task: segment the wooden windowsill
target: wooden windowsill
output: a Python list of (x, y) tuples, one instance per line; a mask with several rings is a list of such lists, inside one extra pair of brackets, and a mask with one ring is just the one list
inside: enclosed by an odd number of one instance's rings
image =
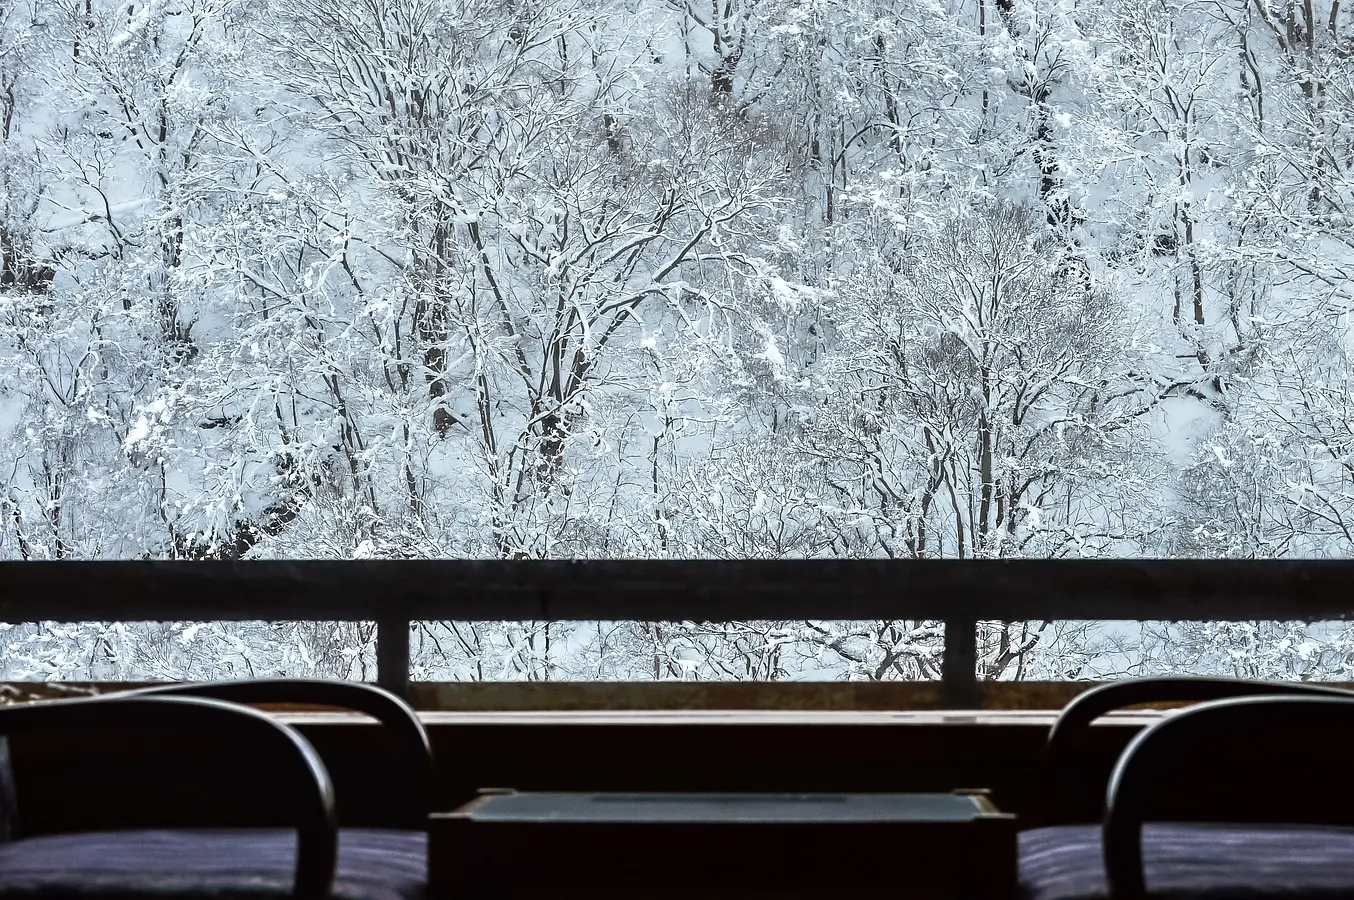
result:
[[(1057, 717), (1057, 711), (840, 711), (696, 710), (605, 711), (592, 710), (538, 710), (526, 711), (419, 712), (426, 726), (522, 725), (527, 726), (559, 725), (648, 726), (773, 725), (777, 726), (834, 727), (866, 725), (967, 726), (1021, 726), (1049, 729)], [(300, 725), (370, 725), (374, 720), (362, 714), (327, 711), (289, 711), (278, 713), (285, 722)], [(1098, 725), (1130, 727), (1142, 727), (1156, 722), (1170, 711), (1132, 710), (1112, 713), (1097, 721)]]
[[(937, 682), (632, 682), (412, 682), (409, 698), (416, 709), (457, 714), (510, 713), (594, 712), (605, 715), (661, 711), (723, 714), (727, 710), (773, 713), (881, 713), (895, 716), (899, 710), (941, 714), (942, 686)], [(1092, 686), (1092, 682), (979, 682), (982, 713), (1047, 716)], [(0, 703), (87, 696), (142, 687), (146, 683), (86, 683), (0, 682)], [(970, 711), (943, 712), (947, 716), (972, 716)]]

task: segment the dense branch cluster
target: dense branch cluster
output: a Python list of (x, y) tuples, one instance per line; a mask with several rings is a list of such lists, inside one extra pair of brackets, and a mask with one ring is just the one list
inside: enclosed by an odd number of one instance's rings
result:
[[(869, 0), (11, 0), (0, 5), (0, 558), (828, 557), (953, 558), (1108, 556), (1341, 557), (1354, 553), (1354, 414), (1350, 335), (1354, 274), (1354, 14), (1337, 0)], [(419, 625), (419, 664), (429, 677), (934, 677), (942, 633), (932, 622), (777, 623), (710, 626)], [(227, 668), (359, 673), (371, 653), (369, 628), (11, 627), (6, 672), (199, 677)], [(1319, 629), (1103, 631), (1069, 623), (991, 623), (980, 642), (984, 678), (1047, 677), (1194, 665), (1260, 674), (1341, 674), (1353, 661), (1340, 634)]]

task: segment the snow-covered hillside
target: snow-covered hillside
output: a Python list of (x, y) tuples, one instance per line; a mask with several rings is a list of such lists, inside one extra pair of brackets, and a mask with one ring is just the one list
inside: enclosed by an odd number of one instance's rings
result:
[[(1354, 14), (1335, 0), (869, 0), (9, 0), (0, 3), (0, 558), (814, 557), (1347, 556), (1354, 550), (1354, 398), (1349, 307), (1354, 297)], [(934, 677), (941, 632), (929, 622), (675, 626), (420, 626), (418, 659), (425, 677)], [(202, 677), (227, 669), (361, 674), (370, 628), (14, 626), (0, 674)], [(988, 629), (982, 664), (989, 678), (1084, 676), (1138, 666), (1317, 675), (1345, 673), (1348, 639), (1340, 629), (1091, 629), (1073, 624), (1015, 623)]]

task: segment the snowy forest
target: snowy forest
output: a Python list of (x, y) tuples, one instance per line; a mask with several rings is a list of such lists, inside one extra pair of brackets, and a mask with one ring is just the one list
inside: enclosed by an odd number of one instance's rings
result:
[[(1354, 553), (1354, 407), (1350, 333), (1354, 280), (1354, 9), (1326, 0), (0, 0), (0, 559), (38, 559), (1347, 557)], [(415, 678), (936, 678), (944, 629), (932, 622), (447, 624), (415, 626)], [(283, 672), (370, 677), (370, 625), (0, 625), (0, 676), (40, 678), (187, 678)], [(1354, 630), (1277, 623), (1108, 627), (1032, 621), (984, 626), (979, 667), (986, 678), (1060, 678), (1171, 671), (1354, 679)]]

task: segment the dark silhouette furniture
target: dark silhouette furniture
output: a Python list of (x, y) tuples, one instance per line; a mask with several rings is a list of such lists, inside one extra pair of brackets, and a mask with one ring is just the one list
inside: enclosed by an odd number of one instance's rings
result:
[[(40, 897), (44, 900), (227, 897), (293, 897), (297, 900), (422, 900), (427, 881), (427, 811), (432, 802), (435, 774), (428, 738), (416, 714), (402, 700), (375, 686), (359, 683), (279, 679), (208, 684), (169, 685), (91, 699), (0, 708), (0, 734), (19, 739), (31, 734), (59, 732), (67, 746), (87, 741), (91, 732), (116, 734), (128, 746), (169, 736), (183, 744), (181, 756), (200, 749), (213, 763), (172, 787), (183, 795), (182, 816), (155, 828), (136, 807), (147, 790), (163, 789), (156, 772), (139, 767), (134, 752), (122, 772), (116, 763), (98, 759), (99, 778), (115, 780), (113, 794), (123, 806), (110, 816), (120, 827), (90, 832), (25, 834), (24, 781), (0, 765), (0, 789), (9, 778), (13, 789), (0, 792), (0, 809), (14, 811), (10, 840), (0, 843), (0, 896)], [(381, 723), (390, 758), (364, 760), (364, 764), (398, 770), (404, 788), (390, 793), (374, 822), (348, 823), (322, 757), (297, 730), (243, 704), (313, 704), (357, 710)], [(70, 773), (78, 785), (89, 773)], [(162, 796), (155, 815), (164, 816)]]
[(1010, 898), (1015, 884), (1015, 817), (998, 811), (981, 791), (946, 794), (633, 794), (490, 791), (453, 813), (434, 815), (430, 831), (430, 897), (495, 896), (795, 898), (904, 896), (922, 898)]
[[(1068, 706), (1050, 733), (1047, 761), (1048, 825), (1019, 834), (1020, 895), (1029, 900), (1141, 900), (1147, 898), (1230, 900), (1271, 897), (1326, 898), (1354, 896), (1354, 785), (1347, 776), (1350, 740), (1354, 737), (1354, 694), (1317, 685), (1199, 678), (1162, 678), (1110, 684), (1088, 691)], [(1170, 703), (1205, 701), (1161, 718), (1131, 741), (1109, 776), (1103, 809), (1089, 813), (1073, 809), (1077, 788), (1085, 788), (1088, 774), (1079, 768), (1076, 750), (1093, 720), (1113, 710), (1149, 702)]]

